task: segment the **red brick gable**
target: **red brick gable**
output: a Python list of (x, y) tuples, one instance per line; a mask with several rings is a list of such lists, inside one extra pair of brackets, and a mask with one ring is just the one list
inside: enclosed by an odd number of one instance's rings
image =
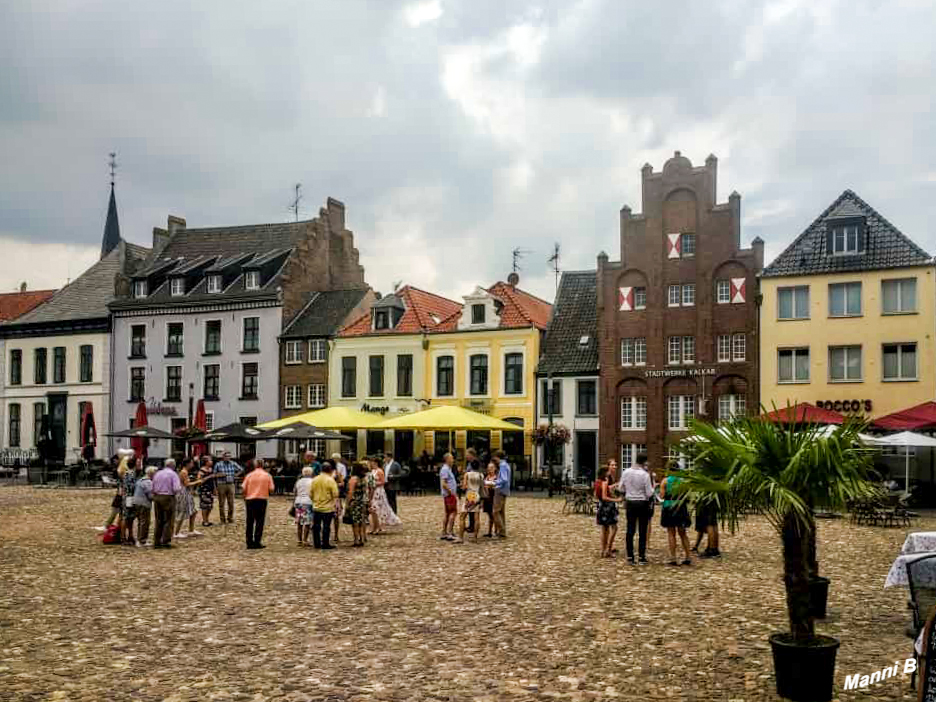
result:
[(12, 321), (33, 309), (50, 298), (57, 291), (53, 290), (42, 290), (38, 291), (31, 291), (0, 294), (0, 322), (5, 322)]

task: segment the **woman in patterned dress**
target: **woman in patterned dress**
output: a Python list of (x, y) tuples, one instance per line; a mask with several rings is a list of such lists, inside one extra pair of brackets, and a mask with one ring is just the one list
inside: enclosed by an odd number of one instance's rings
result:
[(127, 468), (123, 477), (124, 495), (123, 521), (122, 526), (123, 532), (122, 543), (126, 545), (135, 545), (135, 540), (133, 536), (133, 523), (136, 515), (136, 511), (133, 501), (133, 497), (137, 480), (142, 476), (142, 458), (137, 458), (132, 461), (132, 467)]
[(313, 505), (310, 492), (313, 477), (313, 467), (305, 466), (302, 470), (302, 477), (296, 481), (294, 489), (295, 494), (293, 507), (295, 514), (295, 521), (297, 528), (297, 546), (302, 547), (307, 547), (313, 519)]
[(371, 459), (373, 482), (374, 486), (370, 506), (372, 529), (370, 535), (378, 535), (384, 533), (383, 526), (398, 526), (402, 522), (391, 508), (385, 491), (386, 479), (384, 471), (376, 459)]
[(352, 470), (352, 476), (348, 485), (348, 493), (346, 511), (350, 517), (353, 531), (354, 541), (353, 546), (359, 547), (364, 545), (366, 526), (368, 518), (368, 496), (366, 484), (367, 469), (363, 463), (354, 463)]
[[(201, 480), (190, 480), (189, 475), (194, 468), (195, 462), (193, 458), (186, 458), (182, 463), (179, 472), (179, 478), (183, 488), (176, 496), (175, 505), (175, 515), (177, 520), (174, 538), (184, 538), (194, 532), (194, 525), (197, 512), (194, 501), (192, 489), (201, 484)], [(189, 522), (187, 535), (181, 533), (182, 526), (187, 517)]]
[(613, 496), (611, 486), (615, 482), (616, 464), (612, 459), (606, 467), (600, 467), (595, 485), (595, 495), (599, 502), (596, 521), (601, 530), (601, 557), (612, 557), (614, 540), (617, 531), (619, 504), (623, 498)]
[(210, 515), (214, 502), (214, 493), (215, 489), (212, 463), (212, 459), (209, 455), (202, 458), (201, 466), (198, 472), (197, 477), (200, 483), (198, 489), (199, 505), (202, 515), (202, 527), (212, 526), (210, 519)]
[(480, 513), (482, 505), (482, 489), (484, 478), (476, 467), (477, 461), (466, 465), (467, 470), (463, 477), (462, 485), (464, 490), (464, 495), (459, 516), (460, 522), (458, 539), (454, 543), (464, 543), (464, 536), (466, 529), (466, 522), (469, 515), (476, 515), (477, 522), (474, 531), (474, 541), (477, 542), (480, 529)]

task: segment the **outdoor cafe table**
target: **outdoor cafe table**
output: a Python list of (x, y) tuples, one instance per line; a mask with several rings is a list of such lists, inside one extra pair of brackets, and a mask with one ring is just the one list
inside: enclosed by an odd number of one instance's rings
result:
[(928, 552), (932, 552), (936, 551), (936, 531), (931, 531), (927, 532), (913, 532), (908, 535), (901, 550), (901, 554), (906, 554)]
[[(909, 586), (906, 569), (906, 564), (924, 556), (932, 555), (936, 555), (936, 551), (930, 551), (928, 552), (906, 553), (901, 553), (893, 563), (886, 578), (884, 586), (885, 588), (897, 586)], [(936, 587), (936, 559), (931, 559), (920, 572), (921, 584)]]

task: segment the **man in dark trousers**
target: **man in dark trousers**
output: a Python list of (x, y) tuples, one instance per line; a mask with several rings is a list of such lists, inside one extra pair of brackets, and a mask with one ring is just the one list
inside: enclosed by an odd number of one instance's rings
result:
[(176, 472), (176, 461), (171, 458), (165, 460), (163, 467), (154, 476), (152, 480), (152, 497), (154, 505), (155, 519), (154, 549), (171, 548), (175, 503), (175, 496), (184, 489)]
[(636, 458), (636, 465), (629, 467), (623, 472), (620, 486), (625, 495), (627, 528), (626, 535), (627, 556), (630, 564), (635, 565), (633, 543), (635, 531), (639, 531), (639, 565), (647, 565), (646, 548), (648, 527), (650, 515), (650, 500), (655, 498), (651, 477), (646, 468), (647, 458), (646, 454), (638, 454)]
[(397, 493), (402, 489), (402, 480), (404, 476), (404, 470), (399, 462), (394, 459), (392, 455), (387, 455), (385, 459), (383, 468), (386, 480), (385, 491), (389, 504), (394, 513), (399, 514), (397, 503)]
[(246, 521), (246, 541), (248, 549), (260, 549), (265, 548), (262, 541), (266, 510), (269, 496), (275, 489), (273, 478), (263, 467), (263, 461), (251, 459), (246, 463), (246, 469), (249, 471), (243, 482), (243, 492), (245, 501)]

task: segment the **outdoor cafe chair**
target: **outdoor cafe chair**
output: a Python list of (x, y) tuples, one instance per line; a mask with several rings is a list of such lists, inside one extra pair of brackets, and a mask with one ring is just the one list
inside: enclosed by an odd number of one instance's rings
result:
[[(906, 562), (907, 577), (911, 596), (908, 605), (912, 614), (912, 625), (906, 630), (906, 634), (914, 642), (925, 625), (928, 615), (936, 605), (936, 583), (933, 573), (936, 568), (936, 553), (917, 558)], [(910, 680), (912, 690), (915, 683), (915, 673)]]

